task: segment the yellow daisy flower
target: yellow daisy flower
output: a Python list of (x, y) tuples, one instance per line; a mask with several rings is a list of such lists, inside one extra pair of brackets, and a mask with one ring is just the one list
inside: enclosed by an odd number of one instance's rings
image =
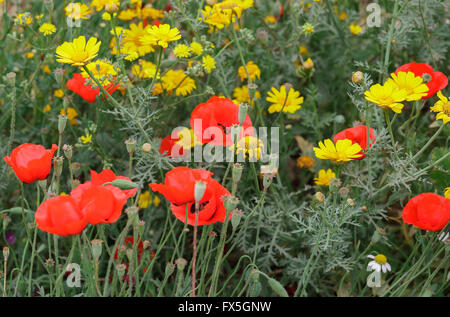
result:
[[(107, 61), (97, 60), (97, 61), (87, 64), (86, 67), (91, 73), (94, 77), (96, 79), (100, 82), (102, 86), (107, 86), (111, 84), (111, 81), (112, 77), (117, 75), (117, 73), (114, 67), (111, 63)], [(82, 73), (83, 78), (88, 78), (90, 77), (88, 73), (83, 69), (81, 75)]]
[(60, 89), (54, 91), (54, 96), (58, 98), (60, 98), (64, 97), (64, 91)]
[(86, 43), (86, 39), (84, 36), (80, 36), (72, 41), (74, 42), (65, 42), (61, 45), (57, 47), (56, 52), (57, 61), (61, 63), (66, 63), (71, 64), (74, 66), (83, 66), (87, 64), (98, 55), (98, 52), (100, 47), (101, 41), (97, 42), (97, 38), (91, 37)]
[(19, 13), (14, 20), (15, 23), (18, 24), (22, 25), (24, 24), (28, 25), (32, 23), (33, 21), (33, 17), (28, 13)]
[(269, 15), (270, 16), (266, 16), (264, 19), (264, 22), (267, 24), (272, 24), (276, 23), (277, 20), (276, 17)]
[(91, 8), (90, 8), (86, 5), (79, 2), (75, 2), (77, 3), (69, 3), (65, 8), (65, 15), (70, 18), (76, 21), (82, 19), (86, 20), (90, 17), (87, 16), (93, 12)]
[(303, 168), (311, 169), (315, 163), (315, 161), (311, 156), (305, 155), (304, 156), (300, 156), (297, 160), (296, 163), (298, 167)]
[(201, 55), (203, 52), (203, 48), (201, 44), (197, 42), (192, 42), (190, 45), (190, 47), (191, 51), (197, 55)]
[(191, 51), (190, 47), (184, 44), (177, 44), (173, 50), (173, 53), (179, 58), (188, 58), (190, 55), (190, 51)]
[(51, 109), (51, 108), (50, 104), (47, 104), (43, 109), (44, 114), (45, 112), (49, 112)]
[[(257, 77), (259, 80), (260, 78), (261, 73), (259, 67), (252, 61), (250, 61), (246, 64), (246, 68), (250, 77), (250, 80), (255, 81)], [(247, 78), (247, 73), (245, 72), (245, 68), (242, 66), (241, 65), (238, 69), (238, 73), (240, 77), (241, 81), (242, 81)]]
[(314, 178), (314, 181), (316, 185), (321, 186), (329, 186), (332, 179), (334, 179), (336, 176), (334, 172), (330, 169), (329, 168), (326, 172), (324, 169), (321, 169), (318, 174), (318, 177)]
[[(133, 65), (132, 69), (132, 73), (139, 78), (143, 78), (145, 79), (154, 77), (156, 70), (156, 65), (151, 62), (143, 60), (139, 60), (139, 64), (135, 65)], [(159, 70), (156, 78), (159, 79), (160, 75)]]
[(444, 194), (445, 198), (450, 199), (450, 187), (447, 187), (445, 190)]
[(146, 191), (145, 191), (139, 195), (138, 204), (139, 208), (144, 209), (145, 209), (152, 204), (152, 198), (151, 194), (148, 190)]
[[(77, 125), (76, 116), (77, 118), (78, 114), (76, 110), (72, 107), (68, 107), (67, 110), (67, 116), (71, 125)], [(66, 115), (66, 112), (63, 107), (60, 111), (61, 116), (62, 115)]]
[[(259, 160), (264, 152), (264, 145), (262, 141), (258, 138), (251, 136), (245, 136), (238, 141), (236, 145), (236, 153), (238, 156), (241, 151), (246, 158), (248, 154), (249, 159), (254, 159)], [(233, 150), (234, 149), (234, 145), (231, 145), (228, 149)]]
[(96, 8), (96, 11), (100, 11), (104, 9), (108, 11), (116, 11), (120, 6), (120, 1), (118, 0), (92, 0), (90, 6)]
[(357, 25), (358, 24), (351, 23), (349, 27), (350, 30), (352, 34), (357, 35), (362, 32), (362, 30), (361, 26)]
[(181, 37), (180, 31), (175, 27), (171, 28), (169, 24), (162, 24), (158, 26), (154, 25), (147, 29), (147, 34), (142, 37), (142, 43), (149, 45), (158, 45), (164, 48), (166, 48), (169, 42), (179, 40)]
[(90, 143), (92, 140), (92, 134), (88, 133), (87, 132), (85, 136), (81, 136), (80, 138), (82, 143), (85, 144)]
[(352, 141), (348, 139), (338, 140), (335, 145), (330, 139), (326, 139), (324, 142), (320, 141), (319, 144), (319, 148), (315, 147), (313, 149), (317, 158), (322, 159), (326, 159), (337, 162), (344, 162), (359, 158), (363, 155), (358, 152), (361, 152), (362, 150), (359, 144), (357, 143), (352, 144)]
[(207, 55), (202, 57), (202, 65), (204, 69), (205, 69), (207, 73), (211, 73), (211, 70), (216, 68), (216, 66), (214, 58), (209, 55)]
[(308, 55), (310, 54), (309, 51), (305, 45), (301, 45), (299, 48), (299, 54), (302, 55)]
[(56, 32), (56, 26), (50, 23), (44, 23), (40, 26), (39, 31), (39, 32), (43, 34), (45, 36), (50, 35)]
[(391, 81), (399, 88), (397, 89), (402, 89), (406, 90), (407, 94), (406, 99), (408, 101), (420, 100), (424, 96), (426, 96), (429, 89), (427, 85), (423, 81), (422, 77), (416, 75), (412, 72), (398, 72), (397, 74), (393, 73), (391, 74), (392, 78), (390, 78), (386, 81)]
[(408, 94), (406, 90), (398, 88), (394, 81), (387, 81), (383, 86), (379, 84), (372, 85), (369, 90), (370, 91), (365, 91), (365, 99), (376, 104), (384, 109), (388, 108), (392, 110), (397, 113), (401, 113), (401, 111), (404, 106), (401, 102), (405, 100)]
[[(152, 45), (149, 45), (143, 42), (143, 37), (147, 35), (147, 31), (150, 26), (144, 27), (142, 21), (138, 24), (130, 24), (130, 28), (123, 30), (124, 34), (121, 43), (122, 44), (120, 49), (122, 54), (129, 54), (135, 52), (141, 57), (149, 53), (154, 52), (154, 49)], [(115, 39), (113, 39), (114, 44), (112, 48), (112, 54), (116, 55), (117, 51), (115, 41)], [(121, 33), (117, 33), (118, 36)]]
[(435, 103), (430, 109), (430, 111), (438, 113), (436, 117), (436, 120), (443, 120), (444, 125), (445, 124), (450, 121), (450, 102), (448, 98), (443, 95), (441, 91), (438, 91), (437, 96), (438, 96), (440, 100)]
[(183, 149), (187, 150), (192, 148), (198, 145), (202, 145), (203, 143), (199, 140), (195, 134), (193, 129), (183, 128), (182, 129), (178, 131), (178, 134), (179, 140), (175, 142), (176, 144), (180, 145)]
[(196, 88), (195, 81), (191, 78), (185, 74), (184, 70), (170, 70), (165, 74), (161, 77), (163, 87), (167, 90), (170, 95), (175, 88), (175, 92), (178, 97), (180, 95), (185, 96), (189, 94)]
[(271, 88), (272, 92), (268, 92), (268, 96), (266, 99), (267, 101), (272, 103), (268, 110), (269, 113), (280, 112), (282, 111), (288, 113), (294, 113), (298, 110), (301, 109), (301, 105), (304, 101), (304, 97), (300, 97), (300, 93), (292, 88), (291, 88), (287, 94), (286, 90), (286, 86), (282, 85), (279, 91), (274, 87)]
[[(235, 98), (235, 103), (239, 105), (240, 104), (246, 102), (246, 103), (250, 103), (250, 99), (249, 90), (247, 85), (243, 85), (242, 87), (236, 87), (233, 91), (233, 98)], [(255, 99), (259, 99), (261, 96), (260, 92), (259, 91), (255, 91)]]

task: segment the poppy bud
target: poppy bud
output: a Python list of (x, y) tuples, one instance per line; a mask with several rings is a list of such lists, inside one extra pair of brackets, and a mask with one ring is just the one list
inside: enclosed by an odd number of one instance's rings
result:
[(166, 277), (171, 275), (174, 271), (175, 267), (175, 265), (171, 263), (167, 263), (165, 270), (165, 275)]
[(131, 248), (127, 248), (126, 251), (126, 255), (129, 261), (132, 261), (133, 257), (133, 249)]
[(95, 260), (97, 260), (100, 258), (102, 251), (102, 245), (103, 241), (99, 239), (95, 239), (91, 241), (92, 249), (92, 253)]
[(273, 290), (281, 297), (289, 297), (287, 292), (283, 286), (276, 280), (272, 278), (269, 278), (268, 281), (269, 284), (272, 289)]
[(236, 208), (233, 212), (233, 217), (231, 218), (231, 222), (233, 229), (235, 229), (237, 228), (239, 224), (243, 214), (241, 210), (237, 209)]
[(150, 152), (152, 149), (152, 147), (150, 143), (144, 143), (142, 146), (142, 151), (146, 153)]
[(242, 165), (238, 163), (234, 163), (236, 164), (233, 164), (232, 175), (233, 181), (234, 183), (238, 183), (240, 180), (242, 175), (243, 169), (243, 165)]
[(201, 181), (197, 181), (195, 184), (194, 191), (194, 196), (195, 200), (197, 203), (200, 202), (204, 195), (206, 188), (206, 182)]
[(364, 74), (361, 71), (357, 71), (352, 74), (352, 82), (356, 84), (358, 84), (362, 82), (364, 78)]
[(126, 147), (129, 154), (131, 155), (135, 152), (136, 146), (136, 140), (131, 138), (129, 140), (128, 138), (125, 142)]
[(137, 218), (139, 208), (137, 207), (128, 207), (125, 211), (126, 215), (127, 214), (129, 221), (131, 221), (136, 224), (137, 224), (138, 218), (138, 216)]
[(58, 118), (58, 130), (59, 134), (62, 134), (64, 132), (66, 125), (66, 124), (68, 117), (65, 115), (59, 115)]
[(110, 182), (105, 183), (102, 185), (112, 185), (122, 190), (128, 190), (138, 188), (138, 186), (136, 183), (123, 179), (117, 179)]
[(238, 119), (240, 126), (242, 126), (246, 118), (248, 110), (248, 104), (244, 103), (239, 106)]
[(5, 260), (7, 260), (9, 256), (9, 252), (10, 252), (8, 247), (4, 247), (3, 250), (3, 256)]

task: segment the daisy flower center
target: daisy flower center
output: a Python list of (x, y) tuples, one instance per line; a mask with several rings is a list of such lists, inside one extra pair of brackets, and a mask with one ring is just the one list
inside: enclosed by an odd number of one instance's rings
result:
[(386, 256), (382, 254), (377, 254), (379, 255), (376, 255), (374, 259), (378, 264), (383, 265), (387, 262), (387, 260)]

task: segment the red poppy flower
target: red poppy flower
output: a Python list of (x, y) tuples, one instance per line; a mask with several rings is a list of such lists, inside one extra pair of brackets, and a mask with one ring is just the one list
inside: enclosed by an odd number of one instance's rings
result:
[[(95, 102), (97, 96), (100, 92), (100, 88), (93, 89), (92, 86), (93, 84), (86, 85), (86, 79), (79, 73), (74, 73), (73, 78), (67, 81), (66, 85), (68, 89), (74, 92), (80, 96), (86, 101), (91, 103)], [(118, 90), (118, 85), (112, 83), (109, 85), (103, 87), (107, 90), (109, 94), (112, 94), (117, 88)]]
[[(111, 182), (117, 179), (121, 179), (129, 181), (131, 181), (128, 177), (122, 176), (116, 176), (116, 175), (113, 171), (109, 169), (106, 169), (99, 173), (95, 172), (97, 171), (91, 170), (91, 181), (87, 181), (84, 183), (79, 185), (80, 189), (86, 190), (91, 187), (100, 186), (106, 183)], [(129, 190), (122, 190), (122, 192), (126, 195), (127, 199), (130, 198), (136, 194), (137, 190), (138, 189), (131, 189)]]
[[(219, 145), (228, 146), (233, 144), (231, 137), (230, 128), (234, 125), (238, 125), (239, 106), (233, 103), (230, 99), (214, 96), (205, 103), (200, 104), (192, 111), (191, 115), (190, 124), (195, 134), (202, 143), (210, 143), (214, 145)], [(250, 117), (247, 115), (243, 125), (244, 130), (241, 137), (254, 135), (252, 127), (252, 123)], [(220, 136), (216, 134), (209, 128), (219, 128), (222, 132)], [(200, 122), (201, 126), (199, 127), (197, 122)]]
[(446, 199), (445, 197), (432, 193), (422, 193), (411, 199), (406, 205), (403, 210), (402, 216), (405, 223), (411, 224), (425, 230), (438, 231), (444, 228), (450, 219), (450, 199)]
[(6, 156), (3, 158), (13, 169), (20, 180), (28, 184), (38, 180), (42, 180), (46, 179), (50, 172), (54, 153), (58, 148), (58, 145), (53, 144), (51, 149), (46, 150), (42, 145), (38, 145), (26, 143), (17, 147), (11, 152), (11, 156)]
[(218, 222), (224, 222), (226, 215), (226, 211), (222, 201), (222, 196), (231, 196), (230, 192), (211, 177), (212, 173), (203, 169), (191, 169), (187, 167), (176, 167), (166, 174), (164, 184), (157, 184), (153, 183), (149, 184), (153, 191), (159, 192), (166, 197), (171, 203), (171, 210), (176, 217), (184, 223), (186, 220), (186, 209), (187, 211), (188, 225), (194, 225), (195, 221), (195, 206), (194, 189), (196, 181), (202, 181), (206, 182), (206, 189), (203, 197), (200, 203), (200, 210), (198, 216), (198, 225), (203, 225)]
[(412, 72), (417, 76), (421, 76), (421, 78), (423, 74), (428, 74), (432, 79), (425, 83), (428, 86), (429, 90), (426, 96), (422, 97), (422, 99), (426, 99), (432, 97), (436, 92), (445, 88), (448, 84), (448, 80), (446, 75), (440, 72), (434, 71), (430, 65), (423, 63), (410, 63), (400, 66), (395, 72), (396, 75), (399, 72), (408, 72), (408, 71)]
[[(364, 152), (367, 147), (367, 126), (363, 125), (362, 125), (346, 129), (338, 133), (334, 136), (333, 140), (336, 144), (337, 140), (350, 139), (354, 145), (354, 143), (357, 143), (361, 146), (362, 150), (364, 150), (357, 154), (362, 154), (362, 156), (356, 159), (361, 159), (365, 157)], [(370, 148), (374, 144), (375, 140), (374, 131), (371, 127), (369, 130), (370, 144)]]
[(87, 216), (87, 222), (94, 225), (101, 223), (115, 223), (121, 215), (123, 208), (127, 201), (126, 195), (118, 188), (111, 185), (101, 186), (92, 186), (88, 188), (78, 185), (71, 193), (71, 195), (78, 204), (81, 209)]
[(43, 202), (36, 211), (35, 216), (37, 227), (41, 230), (49, 233), (63, 236), (80, 234), (87, 224), (87, 216), (84, 211), (80, 209), (76, 201), (70, 196), (58, 196)]
[(176, 138), (176, 139), (172, 138), (172, 134), (162, 139), (159, 151), (159, 153), (164, 154), (164, 156), (173, 157), (171, 158), (177, 157), (181, 157), (185, 155), (185, 153), (183, 147), (178, 144), (175, 143), (180, 140), (180, 138)]

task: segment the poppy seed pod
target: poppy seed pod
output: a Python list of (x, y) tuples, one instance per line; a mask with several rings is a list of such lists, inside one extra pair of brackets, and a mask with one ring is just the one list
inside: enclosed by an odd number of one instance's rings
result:
[(51, 149), (46, 150), (42, 145), (38, 145), (26, 143), (17, 147), (12, 151), (10, 156), (6, 156), (3, 158), (13, 169), (19, 179), (28, 184), (38, 180), (42, 180), (46, 179), (50, 172), (52, 163), (52, 158), (54, 153), (58, 148), (57, 144), (53, 144)]
[(196, 202), (200, 202), (204, 195), (206, 188), (206, 182), (202, 181), (198, 181), (195, 183), (194, 192), (194, 197)]

